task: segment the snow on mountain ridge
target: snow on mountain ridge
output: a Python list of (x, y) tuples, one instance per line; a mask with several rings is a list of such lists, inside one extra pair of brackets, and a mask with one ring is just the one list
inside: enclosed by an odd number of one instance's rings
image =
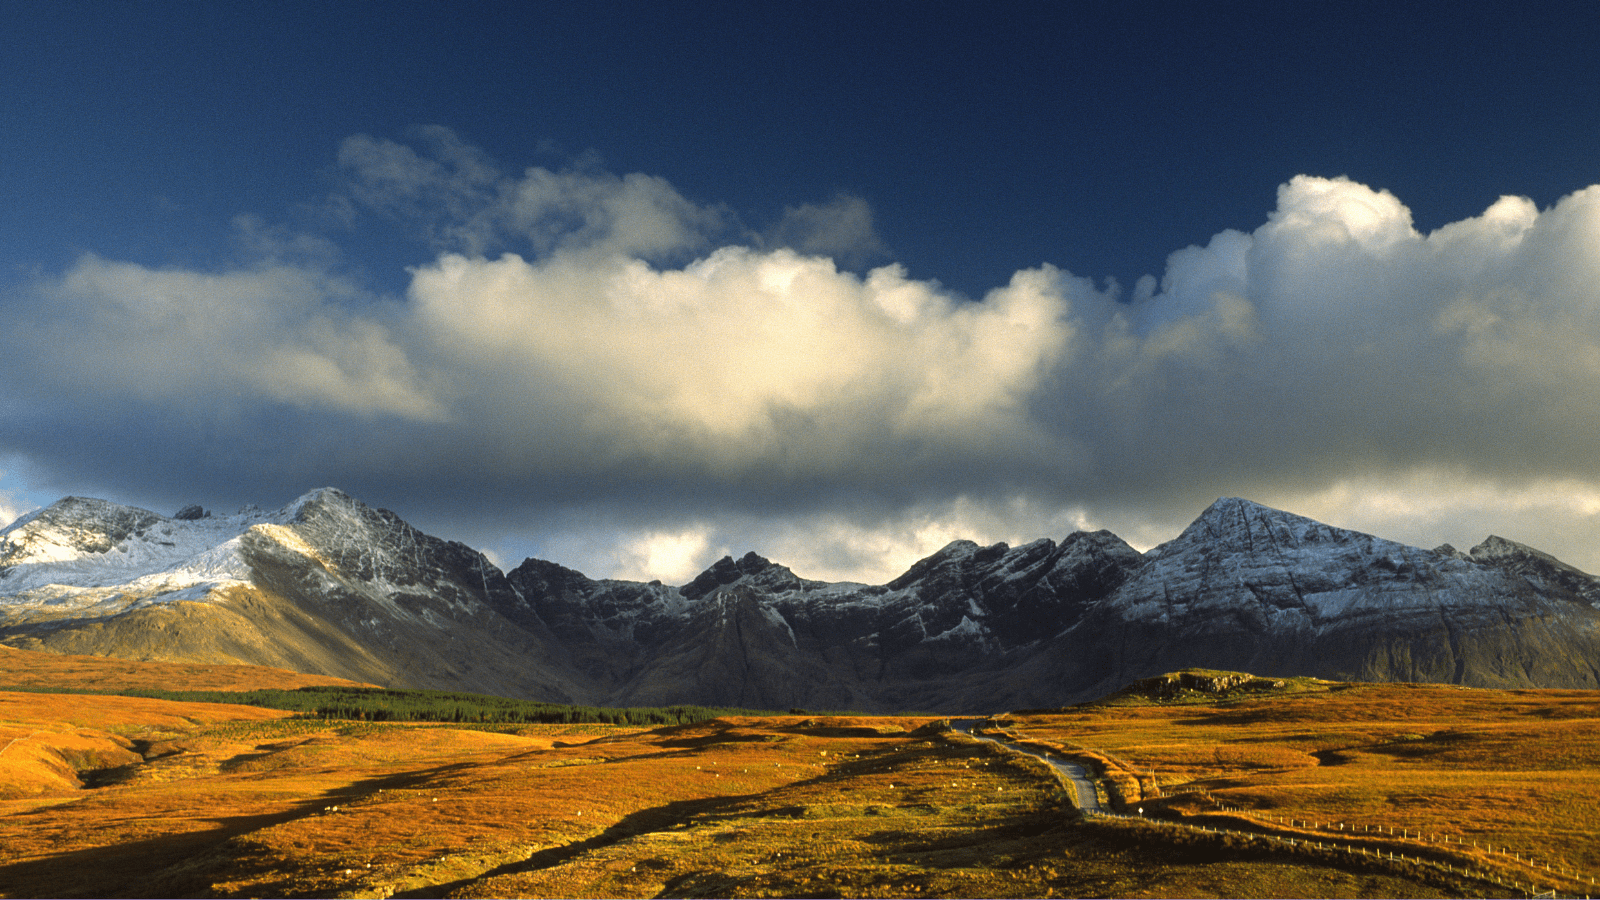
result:
[(1179, 620), (1212, 614), (1251, 618), (1268, 631), (1315, 629), (1322, 623), (1363, 615), (1390, 615), (1403, 611), (1414, 613), (1472, 604), (1480, 598), (1506, 594), (1505, 573), (1480, 561), (1402, 544), (1355, 531), (1342, 529), (1235, 497), (1218, 500), (1177, 537), (1146, 554), (1147, 563), (1113, 599), (1126, 619)]
[(507, 574), (467, 546), (424, 534), (390, 511), (372, 508), (334, 489), (317, 489), (276, 510), (212, 517), (191, 506), (172, 516), (71, 497), (0, 532), (0, 622), (13, 642), (33, 642), (71, 652), (230, 654), (258, 663), (299, 666), (380, 683), (525, 691), (611, 705), (711, 702), (779, 708), (1001, 708), (1087, 698), (1140, 676), (1192, 666), (1378, 679), (1437, 679), (1459, 683), (1589, 685), (1595, 678), (1572, 661), (1594, 658), (1600, 581), (1523, 546), (1492, 537), (1469, 554), (1422, 550), (1230, 497), (1218, 500), (1177, 537), (1143, 555), (1109, 532), (1079, 532), (1016, 546), (954, 541), (885, 585), (812, 582), (753, 553), (720, 559), (685, 586), (593, 579), (551, 562), (529, 559)]
[(69, 497), (20, 518), (0, 533), (0, 595), (10, 603), (48, 602), (54, 604), (99, 605), (120, 595), (138, 605), (176, 600), (202, 600), (211, 590), (247, 580), (250, 568), (241, 555), (241, 538), (250, 530), (267, 525), (282, 540), (310, 506), (339, 492), (325, 488), (313, 490), (272, 512), (249, 506), (232, 515), (178, 519), (144, 509), (91, 498)]

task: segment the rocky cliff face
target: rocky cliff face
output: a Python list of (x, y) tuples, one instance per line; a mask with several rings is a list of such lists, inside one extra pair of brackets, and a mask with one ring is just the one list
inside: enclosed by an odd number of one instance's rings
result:
[(175, 517), (72, 497), (0, 531), (0, 640), (20, 646), (145, 658), (252, 662), (400, 686), (464, 689), (554, 700), (619, 705), (690, 703), (772, 709), (980, 711), (1054, 705), (1090, 699), (1140, 678), (1191, 667), (1350, 679), (1438, 681), (1487, 686), (1600, 687), (1600, 580), (1517, 543), (1493, 537), (1466, 553), (1410, 547), (1235, 499), (1219, 500), (1174, 540), (1142, 555), (1107, 531), (1019, 545), (954, 542), (885, 585), (813, 582), (753, 553), (719, 561), (685, 586), (595, 579), (548, 561), (530, 560), (504, 574), (474, 550), (420, 533), (393, 515), (326, 488), (279, 509), (215, 517), (195, 507)]
[(1108, 595), (1142, 560), (1138, 552), (1108, 532), (1072, 535), (1060, 545), (1045, 539), (1017, 548), (956, 541), (887, 585), (831, 584), (807, 580), (755, 554), (720, 560), (683, 588), (590, 579), (548, 562), (529, 560), (509, 574), (508, 579), (566, 645), (609, 703), (644, 704), (684, 702), (685, 698), (767, 708), (904, 710), (948, 708), (952, 697), (966, 693), (969, 675), (991, 680), (1010, 663), (1034, 651), (1084, 609)]

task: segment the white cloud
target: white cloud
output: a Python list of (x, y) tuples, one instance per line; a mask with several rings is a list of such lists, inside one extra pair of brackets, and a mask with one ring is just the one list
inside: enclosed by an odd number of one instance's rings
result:
[[(1298, 176), (1280, 189), (1277, 206), (1253, 232), (1227, 231), (1172, 255), (1162, 278), (1140, 279), (1129, 301), (1049, 265), (1022, 271), (978, 301), (963, 300), (890, 264), (856, 275), (820, 253), (874, 248), (870, 208), (854, 197), (794, 207), (768, 236), (744, 233), (730, 211), (689, 201), (661, 177), (605, 172), (590, 162), (509, 175), (445, 130), (420, 132), (424, 151), (367, 136), (349, 139), (340, 153), (350, 204), (423, 224), (439, 251), (413, 269), (405, 298), (382, 301), (333, 271), (337, 250), (246, 218), (237, 224), (259, 262), (219, 273), (153, 268), (92, 257), (10, 299), (0, 348), (10, 371), (0, 394), (10, 420), (0, 452), (23, 452), (42, 467), (41, 434), (169, 410), (195, 411), (209, 445), (257, 443), (280, 481), (381, 485), (396, 497), (453, 495), (503, 503), (551, 548), (616, 533), (616, 551), (571, 551), (608, 572), (681, 579), (727, 547), (757, 550), (811, 577), (887, 578), (952, 537), (1015, 542), (1095, 522), (1144, 547), (1171, 536), (1216, 496), (1239, 495), (1418, 542), (1469, 541), (1456, 525), (1506, 518), (1513, 537), (1600, 569), (1587, 499), (1600, 494), (1593, 444), (1600, 423), (1600, 186), (1540, 210), (1524, 198), (1504, 197), (1479, 216), (1421, 234), (1399, 198), (1349, 180)], [(197, 439), (168, 418), (135, 441), (148, 462), (87, 450), (82, 465), (112, 460), (129, 479), (176, 485)], [(274, 407), (304, 411), (295, 434), (229, 433), (228, 411)], [(608, 509), (605, 529), (559, 525), (589, 507)], [(249, 481), (254, 469), (216, 475)]]
[(706, 567), (714, 553), (710, 546), (710, 529), (703, 525), (675, 531), (651, 531), (631, 540), (622, 541), (616, 552), (619, 564), (613, 571), (613, 577), (646, 581), (658, 579), (670, 584), (685, 584)]
[[(1600, 412), (1600, 304), (1592, 278), (1599, 263), (1600, 191), (1579, 192), (1539, 215), (1525, 201), (1501, 200), (1484, 215), (1423, 236), (1412, 229), (1410, 213), (1391, 196), (1342, 179), (1298, 177), (1281, 190), (1279, 209), (1252, 235), (1223, 233), (1208, 246), (1175, 253), (1160, 292), (1115, 317), (1100, 339), (1099, 371), (1082, 371), (1091, 382), (1119, 387), (1116, 399), (1135, 404), (1142, 415), (1128, 442), (1148, 446), (1175, 430), (1190, 442), (1190, 459), (1238, 455), (1270, 463), (1275, 454), (1310, 477), (1327, 477), (1330, 462), (1313, 460), (1319, 447), (1345, 457), (1347, 466), (1399, 465), (1533, 466), (1548, 475), (1593, 476), (1580, 454)], [(1504, 431), (1515, 424), (1525, 437), (1508, 441)]]
[(0, 340), (0, 352), (13, 361), (26, 361), (32, 388), (87, 406), (132, 402), (164, 407), (190, 405), (231, 407), (266, 402), (326, 408), (363, 417), (384, 415), (433, 420), (442, 413), (388, 327), (343, 305), (362, 298), (352, 285), (316, 271), (279, 264), (217, 274), (153, 268), (85, 256), (60, 278), (42, 284), (13, 311), (13, 321)]
[(635, 259), (562, 253), (535, 264), (510, 254), (493, 261), (450, 254), (416, 272), (410, 294), (418, 334), (425, 334), (443, 366), (460, 377), (459, 402), (480, 426), (521, 442), (530, 463), (591, 468), (626, 464), (715, 477), (845, 475), (862, 467), (881, 468), (924, 452), (964, 455), (1048, 440), (1028, 416), (1027, 401), (1044, 375), (1067, 353), (1072, 335), (1068, 293), (1087, 289), (1050, 268), (1023, 272), (980, 304), (963, 304), (889, 267), (862, 279), (839, 271), (826, 259), (728, 246), (681, 269), (661, 270)]

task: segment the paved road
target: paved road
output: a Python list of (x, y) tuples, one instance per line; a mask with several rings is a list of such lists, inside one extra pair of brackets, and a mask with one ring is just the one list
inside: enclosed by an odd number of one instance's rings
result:
[(952, 726), (955, 730), (981, 740), (993, 742), (1042, 760), (1052, 766), (1075, 789), (1078, 807), (1087, 813), (1102, 813), (1093, 781), (1089, 777), (1087, 771), (1079, 764), (1051, 754), (1036, 751), (983, 735), (975, 734), (974, 730), (983, 720), (971, 719), (953, 721)]

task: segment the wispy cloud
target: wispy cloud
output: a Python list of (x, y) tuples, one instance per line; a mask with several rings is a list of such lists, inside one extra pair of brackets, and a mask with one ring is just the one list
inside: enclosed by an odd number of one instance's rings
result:
[(761, 236), (760, 245), (766, 247), (785, 247), (804, 255), (821, 256), (836, 260), (847, 268), (855, 269), (868, 263), (886, 261), (889, 250), (877, 233), (871, 206), (863, 198), (842, 194), (824, 203), (810, 203), (787, 207), (780, 221)]
[(693, 204), (662, 178), (638, 173), (620, 176), (599, 168), (595, 161), (583, 159), (560, 171), (531, 166), (518, 176), (506, 175), (480, 152), (441, 127), (418, 129), (423, 152), (393, 141), (358, 135), (344, 141), (338, 159), (347, 179), (334, 201), (338, 207), (370, 210), (424, 228), (437, 248), (476, 257), (504, 250), (541, 256), (557, 252), (620, 255), (652, 261), (680, 261), (710, 247), (714, 238), (735, 228), (729, 210)]
[[(10, 492), (0, 491), (0, 529), (10, 524), (24, 512), (23, 508)], [(4, 473), (0, 471), (0, 478), (4, 478)]]

